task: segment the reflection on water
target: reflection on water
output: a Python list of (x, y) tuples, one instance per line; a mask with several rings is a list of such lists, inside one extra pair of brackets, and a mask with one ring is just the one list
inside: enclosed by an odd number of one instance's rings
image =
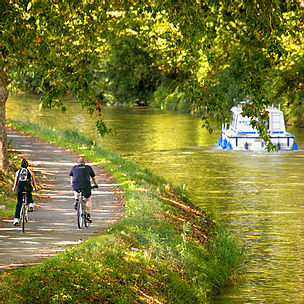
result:
[[(70, 102), (67, 114), (52, 110), (41, 112), (37, 110), (39, 100), (32, 98), (22, 97), (10, 98), (7, 107), (7, 117), (15, 119), (23, 117), (39, 124), (65, 128), (74, 128), (96, 139), (106, 148), (118, 152), (143, 166), (150, 168), (157, 174), (176, 184), (186, 184), (192, 201), (226, 223), (239, 239), (249, 249), (250, 261), (246, 270), (244, 282), (212, 301), (217, 304), (229, 303), (291, 303), (300, 304), (304, 303), (304, 189), (304, 150), (291, 152), (269, 153), (257, 153), (226, 151), (218, 151), (215, 145), (219, 134), (219, 129), (211, 136), (200, 127), (200, 118), (182, 114), (178, 114), (147, 108), (104, 108), (104, 114), (107, 124), (116, 130), (117, 136), (100, 139), (96, 133), (94, 122), (77, 104)], [(288, 129), (296, 135), (296, 140), (300, 147), (304, 147), (304, 129)]]

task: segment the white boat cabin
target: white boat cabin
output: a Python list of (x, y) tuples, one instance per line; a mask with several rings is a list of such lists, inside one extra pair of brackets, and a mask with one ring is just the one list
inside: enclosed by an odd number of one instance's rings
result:
[[(233, 150), (244, 150), (261, 151), (265, 150), (265, 145), (263, 139), (259, 137), (258, 129), (253, 128), (250, 124), (250, 117), (242, 117), (242, 103), (232, 108), (232, 121), (228, 123), (223, 124), (222, 129), (221, 136), (218, 141), (218, 146), (224, 149)], [(286, 132), (283, 112), (278, 108), (272, 107), (265, 108), (269, 113), (269, 117), (267, 124), (271, 142), (277, 146), (279, 150), (297, 150), (298, 148), (294, 140), (294, 135)]]

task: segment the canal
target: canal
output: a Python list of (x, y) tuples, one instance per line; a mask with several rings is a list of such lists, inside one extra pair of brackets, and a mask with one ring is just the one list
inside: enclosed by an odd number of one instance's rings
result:
[(20, 96), (9, 98), (7, 105), (7, 117), (14, 119), (26, 119), (44, 126), (76, 129), (99, 142), (105, 148), (116, 152), (176, 184), (185, 185), (192, 201), (224, 223), (247, 249), (249, 258), (242, 281), (238, 284), (213, 300), (212, 304), (257, 303), (266, 303), (270, 304), (287, 303), (304, 304), (304, 150), (304, 129), (288, 128), (289, 132), (295, 134), (300, 150), (288, 152), (256, 153), (217, 150), (216, 144), (220, 131), (215, 125), (215, 132), (211, 135), (201, 128), (200, 118), (186, 114), (180, 114), (148, 108), (105, 107), (103, 111), (106, 123), (116, 130), (116, 137), (99, 138), (95, 129), (95, 121), (76, 103), (68, 102), (68, 110), (65, 115), (58, 110), (38, 111), (39, 100), (35, 97)]

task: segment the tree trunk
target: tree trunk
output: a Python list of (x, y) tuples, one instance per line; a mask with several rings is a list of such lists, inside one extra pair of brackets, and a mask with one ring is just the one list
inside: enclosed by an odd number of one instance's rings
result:
[(7, 140), (7, 136), (5, 122), (5, 107), (8, 96), (8, 91), (7, 87), (8, 83), (8, 79), (6, 74), (0, 66), (0, 171), (5, 172), (8, 170), (9, 161), (8, 161)]

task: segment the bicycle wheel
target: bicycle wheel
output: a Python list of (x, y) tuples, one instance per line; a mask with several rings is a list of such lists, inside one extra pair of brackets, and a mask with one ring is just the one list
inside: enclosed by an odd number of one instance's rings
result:
[(86, 206), (86, 202), (84, 202), (83, 217), (84, 225), (87, 229), (88, 225), (88, 219)]
[(25, 221), (28, 222), (29, 220), (29, 214), (28, 216), (29, 212), (29, 206), (27, 203), (25, 206)]
[(26, 222), (28, 221), (28, 210), (27, 201), (27, 197), (25, 193), (23, 193), (22, 203), (20, 213), (20, 217), (22, 232), (26, 232), (25, 231)]
[(25, 205), (26, 204), (22, 203), (20, 214), (20, 218), (21, 224), (22, 232), (25, 232), (26, 218), (25, 211), (26, 213), (25, 209)]
[(78, 204), (77, 213), (77, 221), (78, 227), (80, 230), (83, 226), (83, 202), (82, 197)]

